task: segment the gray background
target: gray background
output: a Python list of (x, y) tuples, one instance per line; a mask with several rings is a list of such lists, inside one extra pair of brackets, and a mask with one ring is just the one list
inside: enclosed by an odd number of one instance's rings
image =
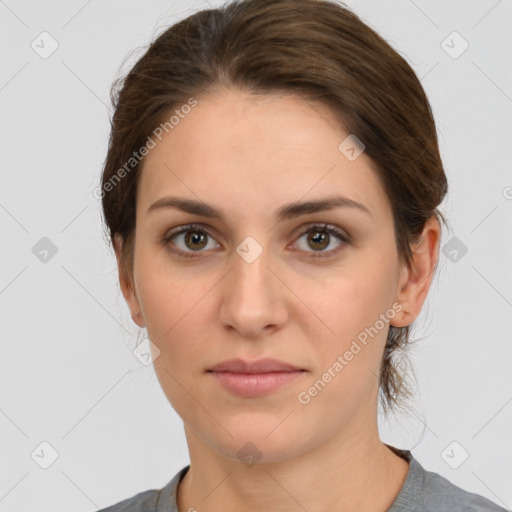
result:
[[(126, 71), (147, 44), (168, 25), (209, 4), (205, 2), (93, 0), (45, 1), (0, 0), (0, 134), (1, 154), (0, 221), (2, 240), (0, 275), (0, 511), (92, 511), (151, 488), (160, 488), (189, 461), (181, 420), (167, 402), (151, 366), (143, 366), (131, 352), (137, 341), (145, 337), (133, 323), (118, 287), (115, 260), (103, 237), (99, 201), (93, 196), (107, 148), (110, 109), (109, 88), (126, 56), (138, 48), (122, 69)], [(423, 465), (464, 488), (483, 495), (505, 507), (512, 508), (512, 389), (510, 321), (512, 317), (511, 230), (512, 208), (512, 180), (510, 149), (512, 140), (511, 1), (354, 0), (347, 3), (406, 58), (422, 80), (436, 118), (450, 190), (442, 209), (450, 221), (450, 230), (444, 232), (438, 272), (414, 334), (424, 339), (410, 352), (419, 386), (413, 413), (380, 423), (382, 439), (396, 446), (411, 449)], [(46, 30), (59, 45), (53, 54), (44, 59), (30, 45), (39, 45), (38, 52), (51, 50), (49, 36), (39, 36)], [(451, 33), (456, 30), (470, 46), (459, 56), (465, 42)], [(42, 253), (49, 245), (48, 238), (58, 251)], [(456, 470), (465, 453), (470, 455)]]

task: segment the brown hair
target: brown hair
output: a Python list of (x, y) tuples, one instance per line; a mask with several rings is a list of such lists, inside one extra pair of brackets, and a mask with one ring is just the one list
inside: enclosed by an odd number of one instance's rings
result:
[[(132, 279), (137, 185), (143, 159), (133, 160), (135, 151), (147, 144), (151, 135), (176, 109), (207, 92), (222, 91), (222, 87), (236, 87), (255, 94), (276, 92), (295, 93), (308, 100), (321, 102), (329, 106), (349, 133), (354, 134), (363, 142), (392, 207), (397, 249), (401, 263), (409, 264), (412, 256), (410, 244), (418, 242), (427, 219), (433, 215), (447, 223), (437, 208), (447, 192), (447, 181), (440, 156), (434, 119), (428, 100), (419, 80), (410, 66), (388, 43), (347, 8), (331, 0), (234, 0), (219, 8), (200, 11), (168, 28), (152, 42), (145, 53), (125, 76), (117, 79), (112, 86), (111, 99), (114, 107), (109, 144), (102, 177), (101, 193), (104, 216), (111, 243), (122, 241), (120, 272)], [(387, 415), (388, 407), (401, 405), (412, 394), (396, 362), (409, 343), (410, 327), (390, 326), (379, 377), (381, 405)]]

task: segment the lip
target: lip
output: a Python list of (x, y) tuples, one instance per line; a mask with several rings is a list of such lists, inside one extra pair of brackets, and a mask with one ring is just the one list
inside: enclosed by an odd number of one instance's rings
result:
[(251, 361), (238, 358), (224, 361), (208, 369), (207, 371), (220, 372), (226, 372), (250, 374), (257, 374), (273, 372), (291, 372), (303, 370), (302, 368), (273, 358), (265, 358), (254, 361)]
[(214, 366), (207, 371), (218, 383), (228, 391), (239, 396), (246, 397), (256, 397), (266, 395), (273, 392), (294, 381), (306, 372), (306, 370), (288, 363), (283, 362), (275, 359), (266, 358), (255, 361), (250, 361), (239, 359), (232, 359), (218, 364)]

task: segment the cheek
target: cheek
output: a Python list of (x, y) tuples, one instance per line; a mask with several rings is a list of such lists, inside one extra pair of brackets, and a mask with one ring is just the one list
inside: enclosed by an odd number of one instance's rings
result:
[(153, 281), (148, 280), (145, 285), (145, 291), (143, 295), (147, 331), (150, 339), (156, 343), (162, 353), (166, 355), (173, 368), (177, 367), (180, 361), (187, 359), (192, 359), (194, 355), (204, 349), (205, 337), (205, 321), (208, 314), (206, 310), (208, 289), (191, 283), (183, 283), (179, 280), (174, 279), (169, 283), (158, 279)]
[(187, 277), (176, 266), (171, 264), (170, 259), (165, 250), (151, 247), (148, 240), (145, 246), (141, 243), (140, 250), (136, 255), (134, 271), (138, 294), (144, 313), (148, 333), (152, 333), (155, 339), (163, 341), (167, 335), (172, 335), (175, 326), (186, 314), (200, 298), (199, 284), (192, 279)]
[(348, 421), (377, 393), (379, 369), (388, 329), (388, 323), (380, 322), (375, 330), (375, 324), (380, 312), (386, 310), (373, 285), (367, 285), (361, 280), (345, 280), (330, 288), (329, 296), (318, 316), (322, 318), (330, 329), (322, 328), (323, 336), (318, 335), (309, 338), (311, 353), (316, 362), (313, 374), (301, 389), (302, 395), (297, 399), (305, 414), (320, 418), (329, 410), (333, 421), (330, 428), (337, 428)]
[[(312, 305), (311, 309), (330, 327), (331, 337), (336, 344), (339, 340), (346, 341), (355, 337), (366, 328), (371, 326), (390, 308), (394, 290), (390, 279), (382, 274), (383, 270), (369, 269), (358, 271), (351, 269), (343, 275), (331, 277), (328, 283), (322, 288), (316, 288), (309, 293), (309, 300)], [(326, 333), (330, 332), (326, 329)]]
[(208, 314), (205, 308), (207, 304), (206, 295), (208, 290), (192, 282), (174, 278), (167, 281), (163, 279), (148, 276), (145, 284), (143, 297), (146, 314), (146, 325), (148, 337), (158, 347), (159, 355), (154, 361), (154, 369), (161, 386), (169, 402), (180, 416), (186, 418), (191, 405), (191, 396), (200, 396), (205, 358), (205, 346), (210, 341), (206, 335), (205, 320)]
[(318, 287), (308, 295), (312, 310), (325, 324), (319, 323), (317, 318), (315, 333), (311, 332), (309, 337), (312, 351), (316, 354), (318, 363), (314, 377), (319, 380), (318, 387), (324, 386), (332, 390), (324, 394), (324, 400), (334, 402), (347, 401), (355, 405), (367, 388), (377, 383), (379, 369), (388, 331), (392, 296), (389, 279), (383, 279), (370, 270), (333, 279), (324, 287), (322, 293)]
[(148, 337), (159, 348), (160, 354), (155, 361), (155, 367), (163, 366), (172, 374), (183, 373), (184, 369), (190, 368), (190, 361), (198, 361), (197, 355), (205, 348), (199, 343), (204, 337), (204, 322), (198, 321), (199, 318), (205, 319), (207, 314), (204, 309), (208, 292), (211, 287), (206, 280), (194, 279), (194, 277), (178, 270), (176, 266), (171, 266), (168, 261), (159, 261), (164, 258), (156, 258), (148, 252), (141, 251), (136, 264), (135, 271), (139, 298), (143, 309)]

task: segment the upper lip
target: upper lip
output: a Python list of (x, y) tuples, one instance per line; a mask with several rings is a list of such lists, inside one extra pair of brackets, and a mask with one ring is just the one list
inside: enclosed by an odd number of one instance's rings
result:
[(228, 372), (253, 374), (275, 372), (290, 372), (304, 370), (301, 368), (293, 365), (276, 359), (269, 358), (265, 358), (254, 361), (245, 360), (238, 358), (224, 361), (213, 366), (206, 371), (222, 372), (223, 371)]

